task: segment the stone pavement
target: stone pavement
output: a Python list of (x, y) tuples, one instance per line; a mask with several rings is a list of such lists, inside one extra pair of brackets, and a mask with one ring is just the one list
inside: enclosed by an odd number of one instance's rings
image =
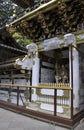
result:
[[(33, 118), (28, 117), (17, 113), (15, 113), (11, 111), (10, 111), (0, 108), (0, 130), (69, 130), (65, 128), (59, 126), (53, 125), (49, 123), (37, 120)], [(83, 128), (84, 126), (84, 122), (80, 122), (82, 123), (81, 124), (77, 126), (78, 127), (73, 130), (84, 130)]]

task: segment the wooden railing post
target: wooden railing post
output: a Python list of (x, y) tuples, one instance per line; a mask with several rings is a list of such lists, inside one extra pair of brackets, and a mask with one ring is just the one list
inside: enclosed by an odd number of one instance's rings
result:
[(17, 106), (19, 106), (19, 87), (17, 87)]
[(54, 89), (54, 116), (56, 116), (57, 112), (57, 89)]
[(29, 88), (29, 93), (30, 95), (29, 100), (31, 103), (31, 98), (32, 92), (32, 88)]

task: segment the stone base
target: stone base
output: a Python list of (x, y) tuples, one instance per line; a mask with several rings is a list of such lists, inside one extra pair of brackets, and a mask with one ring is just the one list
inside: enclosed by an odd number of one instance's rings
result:
[(26, 108), (29, 109), (38, 110), (38, 104), (33, 102), (29, 102), (26, 104)]

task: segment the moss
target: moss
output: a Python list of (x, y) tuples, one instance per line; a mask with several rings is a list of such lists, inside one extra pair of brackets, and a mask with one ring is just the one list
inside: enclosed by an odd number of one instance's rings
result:
[(24, 36), (23, 36), (19, 33), (15, 32), (13, 35), (13, 37), (17, 43), (24, 45), (24, 46), (29, 44), (33, 42), (32, 41), (28, 39)]

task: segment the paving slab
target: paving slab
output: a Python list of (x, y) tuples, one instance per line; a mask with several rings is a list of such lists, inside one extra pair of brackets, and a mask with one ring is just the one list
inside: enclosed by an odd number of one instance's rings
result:
[[(0, 108), (0, 130), (70, 130), (68, 129), (63, 127), (57, 126), (59, 125), (52, 124), (45, 122), (29, 117), (16, 113), (15, 113), (11, 111)], [(79, 122), (81, 123), (75, 128), (71, 130), (84, 130), (84, 121)]]

